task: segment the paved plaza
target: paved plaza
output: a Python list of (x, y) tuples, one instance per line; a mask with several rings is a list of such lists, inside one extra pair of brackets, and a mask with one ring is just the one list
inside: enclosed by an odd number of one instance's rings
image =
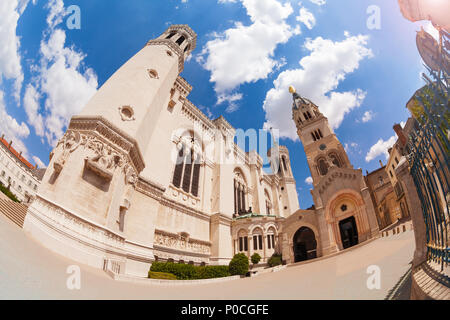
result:
[[(81, 290), (68, 290), (66, 284), (68, 277), (67, 268), (75, 263), (53, 253), (42, 247), (6, 218), (0, 214), (0, 299), (161, 299), (165, 300), (176, 299), (337, 299), (384, 299), (409, 269), (415, 245), (412, 231), (385, 238), (381, 238), (362, 246), (335, 256), (321, 260), (287, 268), (278, 272), (261, 274), (257, 277), (241, 279), (218, 283), (176, 286), (131, 283), (115, 281), (102, 271), (81, 265)], [(366, 272), (369, 265), (378, 265), (381, 271), (381, 289), (369, 290), (366, 285), (369, 276)]]

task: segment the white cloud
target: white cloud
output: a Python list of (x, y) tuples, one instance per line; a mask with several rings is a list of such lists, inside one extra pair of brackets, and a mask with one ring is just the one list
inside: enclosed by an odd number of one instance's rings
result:
[(20, 95), (24, 78), (24, 76), (21, 64), (21, 56), (19, 51), (20, 47), (20, 40), (16, 33), (17, 24), (20, 17), (28, 4), (29, 0), (2, 0), (0, 3), (0, 44), (0, 83), (2, 82), (2, 78), (14, 80), (14, 96), (17, 102), (20, 102)]
[(37, 164), (39, 168), (46, 168), (47, 166), (41, 159), (36, 156), (33, 156), (32, 158), (35, 163), (36, 164)]
[(387, 160), (389, 156), (388, 151), (389, 147), (390, 148), (394, 145), (397, 139), (395, 135), (391, 137), (386, 141), (382, 140), (384, 139), (379, 139), (376, 144), (373, 145), (370, 149), (365, 158), (366, 162), (369, 162), (373, 160), (377, 157), (383, 154), (384, 154)]
[(349, 142), (351, 143), (346, 143), (344, 144), (344, 148), (347, 153), (355, 153), (362, 154), (362, 152), (359, 146), (356, 142)]
[[(26, 8), (29, 2), (28, 0), (12, 0), (4, 1), (0, 1), (0, 44), (0, 85), (4, 79), (9, 79), (14, 80), (14, 98), (19, 104), (22, 86), (24, 78), (21, 62), (21, 56), (19, 51), (20, 47), (20, 39), (16, 33), (17, 25), (20, 17)], [(13, 141), (14, 148), (20, 152), (26, 157), (28, 156), (28, 151), (23, 140), (29, 136), (30, 131), (26, 123), (17, 121), (14, 117), (9, 114), (6, 107), (4, 99), (4, 92), (0, 88), (0, 131), (8, 141)]]
[(296, 17), (296, 20), (303, 23), (310, 30), (315, 26), (316, 22), (315, 16), (309, 11), (305, 8), (303, 7), (300, 9), (299, 16)]
[[(46, 137), (48, 143), (53, 146), (63, 134), (66, 126), (73, 115), (79, 113), (91, 97), (95, 94), (98, 85), (97, 76), (93, 70), (84, 66), (83, 61), (86, 57), (84, 53), (76, 50), (73, 46), (66, 46), (66, 32), (57, 27), (62, 21), (66, 13), (63, 0), (53, 0), (46, 5), (49, 10), (47, 18), (48, 27), (41, 41), (40, 50), (41, 55), (40, 64), (36, 69), (38, 73), (34, 85), (27, 86), (24, 103), (29, 122), (35, 129), (37, 135)], [(44, 101), (44, 108), (39, 106), (39, 100)]]
[(237, 101), (241, 100), (243, 96), (241, 93), (227, 94), (224, 93), (219, 95), (217, 101), (217, 105), (219, 105), (226, 102), (228, 106), (226, 110), (228, 112), (233, 112), (237, 110), (238, 108)]
[(6, 107), (4, 101), (4, 93), (0, 89), (0, 130), (1, 134), (4, 134), (5, 139), (9, 141), (12, 140), (15, 149), (23, 153), (24, 156), (27, 157), (28, 151), (22, 139), (29, 137), (30, 131), (27, 125), (23, 122), (20, 123), (10, 115), (7, 112)]
[[(246, 26), (237, 21), (233, 28), (228, 29), (222, 33), (214, 35), (214, 39), (207, 42), (197, 60), (203, 67), (211, 72), (210, 81), (215, 83), (215, 90), (218, 95), (224, 94), (228, 95), (241, 84), (254, 82), (265, 78), (284, 61), (278, 62), (273, 58), (275, 49), (279, 44), (286, 43), (291, 36), (300, 32), (299, 28), (294, 29), (286, 23), (286, 19), (294, 12), (289, 3), (283, 4), (275, 0), (240, 0), (247, 11), (253, 24)], [(220, 3), (233, 2), (229, 1), (219, 0)]]
[(305, 183), (309, 185), (312, 185), (313, 184), (313, 180), (312, 177), (308, 177), (305, 179)]
[(363, 116), (361, 120), (364, 123), (366, 123), (373, 119), (374, 115), (373, 111), (369, 110), (370, 111), (366, 111)]
[(280, 137), (290, 138), (294, 140), (298, 139), (295, 125), (292, 119), (292, 97), (287, 90), (291, 84), (296, 88), (298, 93), (310, 99), (319, 106), (320, 110), (328, 119), (333, 129), (338, 128), (343, 120), (345, 115), (355, 108), (360, 106), (365, 98), (366, 93), (359, 88), (351, 92), (338, 92), (334, 91), (345, 78), (347, 74), (351, 73), (358, 69), (362, 59), (373, 57), (372, 51), (367, 47), (368, 37), (363, 35), (351, 36), (345, 32), (345, 39), (337, 42), (319, 37), (313, 40), (308, 39), (305, 44), (305, 48), (311, 53), (300, 60), (300, 68), (283, 71), (274, 82), (274, 87), (268, 91), (263, 107), (266, 113), (266, 121), (263, 128), (276, 128), (280, 130)]
[(309, 1), (317, 5), (321, 6), (326, 4), (326, 0), (311, 0)]
[(50, 29), (54, 29), (58, 24), (62, 23), (63, 19), (66, 14), (66, 12), (64, 8), (64, 4), (63, 0), (50, 0), (46, 6), (49, 10), (49, 14), (48, 14), (46, 22)]
[(34, 127), (37, 135), (43, 137), (44, 135), (44, 123), (42, 115), (39, 112), (40, 105), (39, 104), (40, 95), (33, 85), (29, 84), (26, 89), (23, 102), (24, 106), (28, 119), (28, 123)]

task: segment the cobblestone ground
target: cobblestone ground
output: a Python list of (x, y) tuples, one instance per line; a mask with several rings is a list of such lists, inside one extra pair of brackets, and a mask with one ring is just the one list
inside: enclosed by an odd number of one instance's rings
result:
[[(0, 214), (0, 299), (160, 299), (164, 300), (177, 299), (339, 299), (386, 299), (384, 298), (404, 299), (408, 298), (408, 290), (407, 275), (415, 246), (413, 232), (409, 231), (391, 237), (381, 238), (360, 247), (330, 258), (284, 269), (278, 272), (262, 274), (256, 277), (209, 284), (178, 286), (146, 285), (114, 281), (102, 271), (81, 265), (81, 290), (68, 290), (66, 283), (68, 278), (67, 267), (76, 263), (53, 253), (42, 247), (16, 226)], [(377, 265), (381, 272), (381, 289), (368, 290), (366, 282), (369, 276), (366, 269), (372, 265)]]

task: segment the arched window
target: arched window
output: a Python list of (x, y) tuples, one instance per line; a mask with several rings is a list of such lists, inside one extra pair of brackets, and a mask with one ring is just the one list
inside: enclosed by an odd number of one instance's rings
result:
[(318, 129), (318, 133), (321, 139), (322, 137), (323, 139), (323, 135), (320, 129)]
[(322, 158), (318, 160), (318, 168), (320, 175), (324, 176), (325, 175), (327, 174), (328, 170), (328, 166), (327, 161), (323, 158)]
[(287, 170), (286, 160), (284, 156), (283, 155), (282, 160), (285, 173), (286, 171), (287, 173), (288, 168)]
[(242, 215), (248, 213), (246, 207), (246, 197), (248, 189), (247, 190), (247, 185), (242, 172), (238, 169), (237, 168), (234, 172), (234, 207), (235, 215)]
[(248, 237), (246, 233), (242, 230), (238, 233), (238, 251), (240, 252), (244, 252), (248, 251)]
[(253, 250), (263, 250), (263, 233), (261, 229), (259, 228), (255, 228), (253, 231)]
[(270, 228), (267, 233), (267, 248), (270, 249), (275, 249), (275, 231), (273, 227), (270, 227)]
[(199, 147), (195, 147), (196, 141), (192, 132), (189, 135), (182, 138), (181, 147), (178, 153), (177, 161), (175, 166), (172, 183), (175, 187), (179, 188), (181, 187), (184, 191), (198, 197), (200, 172), (201, 165), (200, 160)]
[(335, 153), (331, 153), (329, 156), (332, 162), (335, 166), (339, 167), (343, 166), (341, 164), (341, 162), (337, 154)]

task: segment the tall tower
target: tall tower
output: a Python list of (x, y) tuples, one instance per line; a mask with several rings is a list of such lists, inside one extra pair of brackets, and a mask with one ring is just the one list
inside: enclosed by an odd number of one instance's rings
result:
[(296, 93), (294, 88), (290, 86), (290, 91), (293, 95), (293, 105), (292, 109), (293, 115), (293, 119), (296, 125), (298, 135), (304, 147), (314, 186), (318, 184), (322, 178), (326, 175), (331, 167), (335, 166), (341, 168), (348, 168), (353, 169), (344, 148), (337, 138), (329, 125), (328, 120), (320, 111), (318, 107), (312, 102)]
[(278, 192), (281, 197), (279, 200), (281, 205), (280, 210), (280, 216), (287, 217), (299, 209), (298, 193), (296, 187), (296, 182), (293, 176), (288, 148), (284, 146), (280, 146), (274, 140), (274, 146), (270, 149), (269, 149), (267, 154), (270, 160), (273, 173), (277, 175), (280, 180), (280, 183)]
[[(90, 100), (79, 115), (72, 117), (66, 133), (60, 140), (50, 155), (50, 162), (35, 201), (30, 207), (23, 228), (41, 242), (61, 254), (90, 265), (103, 267), (104, 259), (112, 255), (118, 262), (123, 261), (126, 252), (133, 252), (134, 261), (149, 261), (153, 258), (151, 237), (139, 239), (140, 247), (134, 242), (129, 242), (124, 233), (124, 221), (130, 207), (139, 210), (134, 191), (139, 183), (139, 175), (146, 166), (152, 166), (143, 159), (164, 110), (173, 107), (176, 94), (173, 89), (175, 83), (184, 66), (184, 61), (196, 46), (196, 34), (186, 25), (175, 25), (170, 27), (158, 38), (148, 41), (144, 47), (113, 74)], [(149, 215), (141, 221), (141, 225), (152, 225)]]

